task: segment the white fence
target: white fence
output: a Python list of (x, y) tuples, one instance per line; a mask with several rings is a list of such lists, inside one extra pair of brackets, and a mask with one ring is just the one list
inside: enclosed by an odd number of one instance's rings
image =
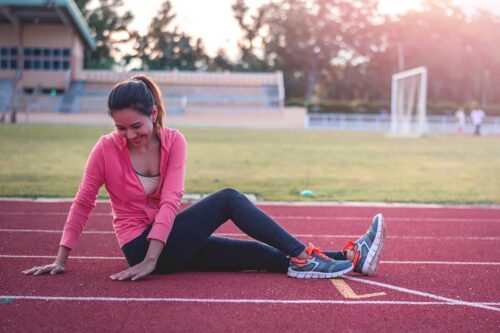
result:
[[(304, 124), (304, 128), (309, 129), (327, 129), (343, 131), (371, 131), (390, 132), (390, 116), (367, 114), (351, 114), (337, 113), (335, 114), (309, 114), (305, 117)], [(430, 133), (441, 132), (457, 132), (457, 125), (456, 120), (453, 116), (439, 115), (428, 115), (428, 129)], [(483, 122), (482, 129), (482, 133), (487, 134), (500, 134), (500, 116), (487, 116)], [(464, 132), (473, 133), (473, 126), (469, 118), (464, 130)]]

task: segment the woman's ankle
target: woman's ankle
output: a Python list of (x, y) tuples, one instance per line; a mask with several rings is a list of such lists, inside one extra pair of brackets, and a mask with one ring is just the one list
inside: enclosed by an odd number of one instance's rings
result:
[(302, 260), (303, 260), (307, 259), (308, 255), (306, 251), (304, 250), (301, 254), (294, 258), (296, 258)]
[(347, 250), (346, 252), (345, 250), (345, 255), (347, 259), (348, 260), (353, 261), (354, 259), (354, 251), (352, 250)]

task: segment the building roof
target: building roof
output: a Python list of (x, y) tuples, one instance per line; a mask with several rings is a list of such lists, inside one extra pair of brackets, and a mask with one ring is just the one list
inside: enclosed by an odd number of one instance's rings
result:
[(90, 29), (86, 21), (82, 15), (79, 9), (73, 0), (0, 0), (0, 23), (9, 22), (13, 24), (26, 23), (62, 23), (75, 29), (86, 47), (94, 50), (96, 46), (95, 40), (92, 36)]

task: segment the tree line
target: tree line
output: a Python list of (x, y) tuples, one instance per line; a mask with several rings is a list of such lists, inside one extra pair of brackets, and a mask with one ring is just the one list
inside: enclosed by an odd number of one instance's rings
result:
[[(128, 28), (134, 16), (130, 11), (119, 12), (123, 5), (123, 0), (99, 0), (97, 7), (89, 8), (91, 0), (76, 0), (96, 39), (97, 49), (86, 57), (85, 66), (89, 68), (111, 69), (115, 66), (136, 64), (134, 68), (142, 70), (260, 71), (283, 71), (287, 101), (299, 103), (317, 103), (325, 106), (354, 101), (364, 104), (382, 106), (387, 104), (390, 98), (390, 81), (392, 73), (419, 66), (425, 66), (429, 69), (428, 100), (439, 108), (479, 105), (491, 109), (500, 108), (500, 90), (493, 88), (500, 86), (500, 17), (488, 11), (480, 10), (469, 16), (449, 0), (425, 0), (422, 9), (407, 12), (395, 17), (379, 13), (377, 0), (273, 0), (252, 11), (243, 0), (235, 0), (231, 6), (235, 19), (244, 35), (238, 42), (239, 54), (236, 59), (230, 59), (221, 47), (214, 57), (207, 56), (203, 41), (186, 34), (175, 23), (175, 10), (169, 0), (165, 1), (149, 25), (147, 33), (143, 35)], [(125, 43), (131, 44), (132, 51), (122, 54), (119, 47)], [(218, 17), (213, 13), (214, 21)]]

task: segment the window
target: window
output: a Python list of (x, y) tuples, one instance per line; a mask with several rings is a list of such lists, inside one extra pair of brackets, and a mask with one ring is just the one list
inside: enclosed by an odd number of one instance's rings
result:
[[(47, 47), (43, 48), (33, 47), (25, 47), (23, 51), (24, 53), (24, 60), (23, 64), (25, 70), (63, 71), (68, 71), (71, 67), (70, 55), (71, 57), (71, 48), (55, 48)], [(10, 55), (7, 66), (14, 69), (18, 69), (17, 48), (7, 48), (4, 52), (2, 47), (0, 53), (5, 52)], [(5, 57), (0, 57), (3, 61)], [(16, 60), (13, 63), (12, 60)], [(12, 51), (14, 49), (17, 51)]]
[(1, 46), (0, 49), (0, 70), (17, 70), (18, 68), (18, 49), (17, 47), (9, 46)]

